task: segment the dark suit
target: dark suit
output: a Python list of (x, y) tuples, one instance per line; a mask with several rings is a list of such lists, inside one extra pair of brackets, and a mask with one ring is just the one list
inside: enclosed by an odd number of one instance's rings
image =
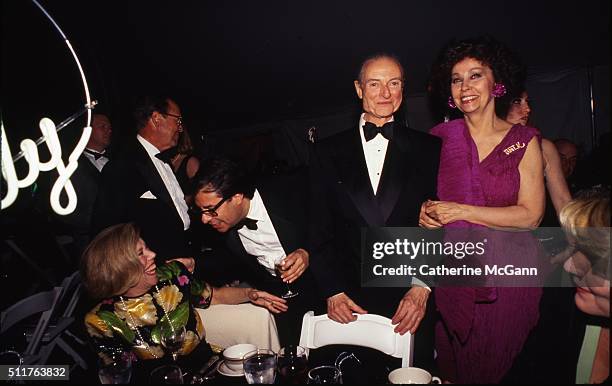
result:
[[(264, 181), (259, 181), (257, 188), (281, 244), (287, 255), (300, 248), (309, 250), (307, 243), (307, 231), (308, 223), (305, 201), (307, 180), (305, 173), (295, 173), (282, 177), (269, 178)], [(303, 314), (307, 311), (312, 309), (315, 297), (320, 297), (308, 268), (296, 281), (291, 284), (291, 288), (299, 291), (299, 296), (288, 299), (289, 311), (275, 316), (282, 345), (298, 343)], [(263, 266), (259, 264), (256, 257), (248, 254), (243, 246), (236, 227), (227, 233), (227, 247), (239, 261), (241, 266), (242, 278), (255, 287), (279, 296), (287, 291), (286, 285), (277, 277), (272, 276)]]
[[(141, 236), (151, 250), (157, 253), (157, 261), (163, 261), (171, 258), (193, 256), (181, 218), (174, 205), (171, 197), (153, 163), (143, 146), (135, 138), (124, 149), (122, 153), (115, 157), (104, 167), (92, 223), (93, 229), (96, 233), (108, 226), (119, 223), (134, 222), (141, 228)], [(147, 192), (151, 192), (157, 199), (140, 198)]]
[[(311, 235), (312, 249), (311, 266), (316, 280), (326, 298), (344, 292), (358, 304), (370, 312), (392, 317), (407, 288), (361, 288), (360, 280), (361, 256), (361, 227), (417, 227), (421, 204), (428, 199), (435, 199), (438, 167), (441, 143), (439, 139), (431, 135), (415, 131), (396, 123), (393, 140), (389, 141), (377, 193), (373, 192), (367, 169), (360, 133), (355, 127), (317, 143), (311, 162)], [(432, 296), (430, 296), (426, 318), (421, 325), (415, 337), (416, 346), (415, 365), (430, 367), (434, 357), (428, 360), (433, 346), (433, 323), (427, 320), (433, 310)], [(423, 361), (419, 360), (418, 345), (428, 345)]]
[(65, 227), (67, 231), (74, 239), (74, 258), (76, 262), (91, 239), (90, 228), (95, 203), (98, 192), (101, 177), (101, 173), (92, 163), (84, 153), (79, 158), (77, 168), (70, 179), (77, 196), (77, 205), (74, 212), (68, 215), (64, 216), (55, 215), (54, 218)]

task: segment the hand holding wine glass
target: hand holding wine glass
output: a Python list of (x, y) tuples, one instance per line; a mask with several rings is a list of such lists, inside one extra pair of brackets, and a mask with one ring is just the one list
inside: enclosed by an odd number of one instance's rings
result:
[(183, 343), (185, 339), (186, 331), (184, 326), (176, 326), (171, 322), (168, 323), (162, 322), (160, 329), (161, 335), (161, 342), (164, 347), (172, 354), (174, 362), (175, 360), (176, 362), (178, 353), (182, 347)]
[(292, 289), (289, 284), (293, 282), (303, 274), (308, 266), (309, 262), (309, 255), (306, 250), (299, 248), (285, 257), (280, 257), (276, 260), (275, 265), (278, 275), (282, 281), (286, 283), (287, 288), (287, 292), (280, 297), (287, 299), (299, 295), (299, 292)]

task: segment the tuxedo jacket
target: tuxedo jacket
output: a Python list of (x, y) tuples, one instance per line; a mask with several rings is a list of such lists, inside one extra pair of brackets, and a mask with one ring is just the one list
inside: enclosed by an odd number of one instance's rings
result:
[(90, 230), (92, 216), (100, 182), (101, 177), (101, 173), (83, 153), (78, 160), (78, 167), (70, 178), (72, 184), (77, 195), (77, 205), (74, 212), (65, 216), (55, 216), (59, 221), (67, 225), (74, 232), (88, 234)]
[[(300, 248), (309, 251), (308, 239), (307, 192), (307, 172), (304, 170), (291, 173), (290, 175), (274, 176), (258, 180), (257, 188), (281, 244), (287, 255)], [(242, 278), (258, 288), (277, 293), (282, 290), (283, 292), (287, 289), (278, 278), (273, 276), (258, 262), (257, 258), (247, 253), (240, 239), (237, 228), (229, 230), (226, 236), (227, 247), (238, 260), (242, 266)], [(314, 294), (317, 290), (314, 286), (309, 269), (297, 281), (292, 284)]]
[(173, 203), (171, 197), (153, 163), (143, 146), (135, 138), (126, 145), (123, 151), (107, 163), (103, 170), (92, 222), (93, 231), (97, 233), (104, 228), (118, 223), (135, 222), (139, 227), (143, 238), (151, 250), (157, 253), (157, 261), (162, 261), (176, 257), (194, 256), (189, 244), (182, 220)]
[(388, 145), (377, 193), (374, 194), (367, 169), (360, 133), (354, 127), (335, 135), (316, 144), (310, 162), (311, 210), (310, 238), (312, 245), (311, 263), (316, 280), (326, 297), (342, 292), (355, 296), (354, 292), (360, 292), (361, 258), (361, 229), (369, 227), (417, 227), (421, 204), (428, 199), (435, 199), (441, 141), (437, 137), (410, 129), (396, 122), (393, 136)]

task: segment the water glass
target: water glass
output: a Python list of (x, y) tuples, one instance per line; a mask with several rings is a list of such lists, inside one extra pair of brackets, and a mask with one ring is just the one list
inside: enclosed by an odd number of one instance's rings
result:
[(99, 363), (99, 368), (98, 373), (101, 384), (128, 384), (131, 378), (132, 368), (131, 356), (126, 353), (122, 355), (117, 355), (109, 364), (101, 360)]
[(243, 367), (246, 379), (249, 384), (273, 384), (275, 380), (277, 361), (276, 355), (272, 350), (264, 349), (258, 349), (245, 354), (243, 361)]
[(308, 377), (307, 384), (342, 384), (342, 380), (341, 371), (337, 367), (333, 366), (321, 366), (311, 369), (308, 373)]
[(156, 368), (151, 372), (150, 379), (152, 384), (183, 384), (183, 374), (181, 370), (178, 366), (172, 365), (165, 365)]

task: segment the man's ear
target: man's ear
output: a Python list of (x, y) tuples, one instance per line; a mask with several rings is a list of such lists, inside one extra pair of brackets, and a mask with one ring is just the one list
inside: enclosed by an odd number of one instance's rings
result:
[(360, 82), (357, 80), (355, 80), (354, 83), (355, 89), (357, 94), (360, 100), (361, 99), (363, 98), (363, 90), (362, 90)]
[(152, 124), (156, 129), (158, 125), (161, 115), (159, 112), (155, 111), (151, 114), (151, 115), (150, 119)]

